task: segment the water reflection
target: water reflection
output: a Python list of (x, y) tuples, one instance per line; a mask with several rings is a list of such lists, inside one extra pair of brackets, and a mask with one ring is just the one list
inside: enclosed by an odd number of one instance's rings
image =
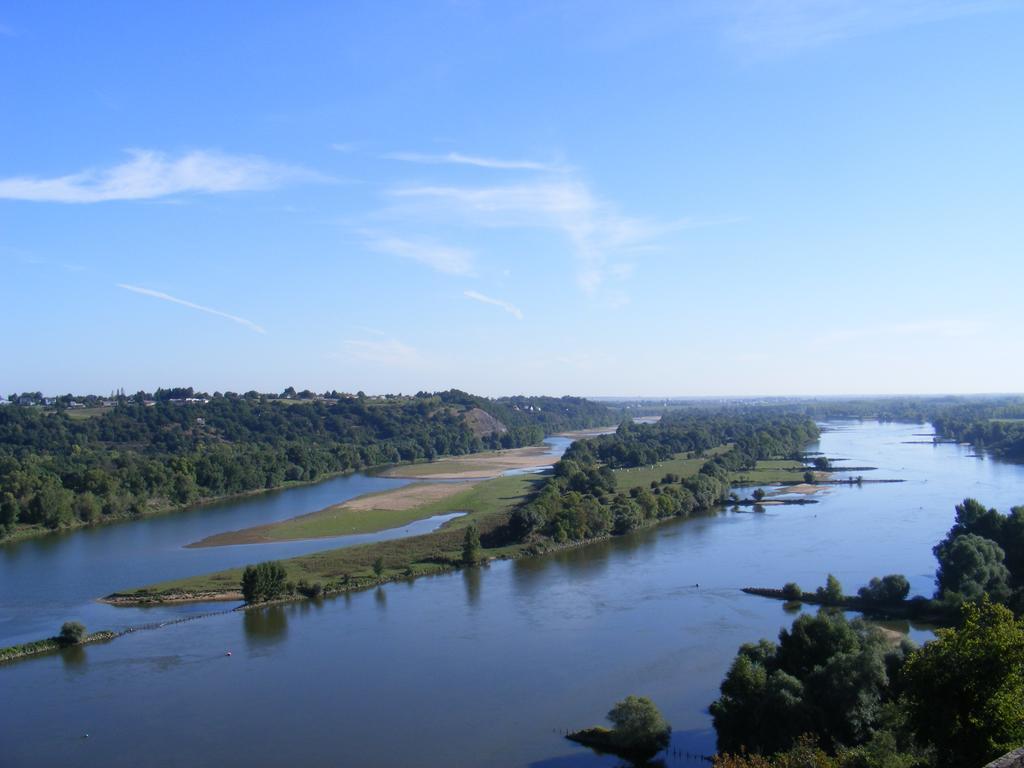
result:
[(375, 590), (374, 595), (374, 599), (377, 606), (382, 611), (386, 609), (387, 605), (387, 595), (385, 590), (382, 586), (378, 586)]
[(250, 647), (256, 648), (279, 643), (287, 637), (287, 616), (285, 606), (277, 605), (243, 611), (243, 624), (246, 640)]
[(474, 607), (479, 604), (483, 567), (471, 567), (463, 569), (463, 579), (466, 590), (466, 596), (468, 605)]
[(62, 649), (59, 654), (66, 670), (84, 674), (87, 660), (86, 649), (80, 645), (74, 645)]

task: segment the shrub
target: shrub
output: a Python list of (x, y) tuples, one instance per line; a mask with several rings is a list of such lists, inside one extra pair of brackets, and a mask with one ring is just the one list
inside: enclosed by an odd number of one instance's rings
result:
[(903, 601), (909, 593), (910, 587), (909, 583), (905, 576), (897, 574), (891, 574), (880, 579), (876, 577), (872, 578), (867, 586), (858, 589), (858, 596), (865, 601), (876, 603), (893, 603)]
[(802, 590), (796, 582), (790, 582), (785, 584), (782, 590), (783, 594), (787, 600), (794, 601), (801, 599), (803, 594)]
[(62, 626), (57, 640), (64, 645), (76, 645), (81, 643), (86, 637), (86, 628), (82, 623), (75, 621), (67, 621)]

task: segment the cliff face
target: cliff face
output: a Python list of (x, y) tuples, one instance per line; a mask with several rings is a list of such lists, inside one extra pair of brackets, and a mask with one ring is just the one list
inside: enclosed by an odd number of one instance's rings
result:
[(1024, 768), (1024, 746), (987, 764), (984, 768)]
[(507, 432), (506, 426), (499, 420), (485, 411), (479, 408), (472, 408), (465, 413), (463, 417), (475, 436), (479, 437), (483, 437), (495, 434), (503, 434)]

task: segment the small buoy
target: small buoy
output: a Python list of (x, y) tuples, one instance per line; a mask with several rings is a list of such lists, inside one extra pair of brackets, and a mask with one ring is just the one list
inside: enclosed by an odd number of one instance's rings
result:
[(231, 651), (226, 651), (225, 656), (227, 657), (231, 657), (232, 655)]
[(88, 733), (84, 733), (86, 734), (83, 734), (83, 738), (89, 738), (89, 734)]

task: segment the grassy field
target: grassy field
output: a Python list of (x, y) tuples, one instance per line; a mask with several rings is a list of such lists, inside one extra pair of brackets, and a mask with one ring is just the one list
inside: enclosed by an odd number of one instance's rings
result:
[(669, 459), (654, 465), (648, 465), (632, 468), (617, 469), (613, 470), (619, 490), (626, 490), (638, 486), (647, 488), (652, 481), (659, 481), (668, 473), (674, 473), (682, 477), (689, 477), (697, 474), (706, 459), (702, 458), (688, 458), (689, 454), (681, 453)]
[[(544, 478), (536, 475), (523, 475), (482, 482), (460, 494), (450, 497), (424, 515), (465, 510), (468, 514), (452, 521), (439, 530), (425, 535), (321, 552), (282, 561), (289, 579), (296, 582), (301, 579), (336, 587), (346, 580), (353, 587), (407, 575), (416, 576), (447, 570), (460, 557), (465, 527), (473, 521), (477, 524), (486, 547), (488, 534), (503, 525), (514, 507), (538, 489)], [(238, 590), (242, 572), (241, 568), (152, 585), (141, 590), (120, 594), (140, 597), (166, 594), (232, 592)], [(498, 557), (518, 553), (520, 545), (485, 549), (485, 556)], [(385, 569), (379, 580), (373, 572), (373, 563), (378, 557), (382, 558)], [(256, 548), (253, 561), (260, 560)]]
[[(807, 467), (799, 462), (787, 460), (767, 460), (757, 462), (756, 469), (733, 473), (733, 482), (749, 484), (768, 484), (784, 482), (802, 482), (803, 474), (807, 471)], [(823, 476), (823, 473), (815, 473), (817, 479)]]
[(465, 485), (463, 489), (447, 484), (418, 484), (398, 490), (404, 494), (421, 489), (428, 498), (432, 490), (455, 491), (443, 498), (412, 505), (402, 509), (373, 507), (373, 498), (386, 496), (395, 492), (389, 491), (360, 499), (362, 508), (353, 508), (348, 503), (332, 506), (320, 511), (272, 524), (214, 536), (201, 542), (201, 546), (213, 546), (330, 537), (342, 535), (372, 533), (402, 526), (421, 519), (457, 512), (472, 512), (483, 516), (508, 509), (524, 496), (523, 488), (532, 489), (535, 477), (524, 476), (499, 478)]
[(114, 409), (109, 406), (98, 406), (91, 408), (68, 409), (64, 411), (69, 419), (79, 421), (95, 417), (100, 416)]
[[(669, 459), (653, 465), (613, 470), (619, 490), (626, 490), (638, 486), (647, 488), (652, 481), (659, 481), (668, 473), (673, 473), (683, 477), (689, 477), (698, 473), (705, 460), (704, 458), (689, 458), (690, 453), (680, 453)], [(715, 447), (705, 452), (707, 457), (717, 456), (731, 449), (731, 445)]]

